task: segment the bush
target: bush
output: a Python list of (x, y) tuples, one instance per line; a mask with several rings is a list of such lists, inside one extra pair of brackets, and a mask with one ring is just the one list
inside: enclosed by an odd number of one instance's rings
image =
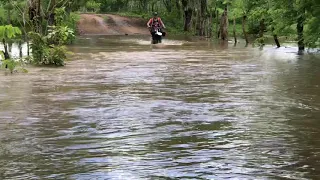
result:
[(2, 66), (0, 67), (7, 69), (9, 69), (10, 73), (17, 72), (21, 72), (25, 73), (29, 72), (24, 68), (23, 69), (24, 62), (18, 60), (10, 59), (6, 59), (8, 60), (4, 60), (2, 63)]
[(248, 34), (250, 34), (254, 35), (259, 34), (260, 30), (260, 23), (257, 21), (249, 21), (248, 26)]
[(66, 53), (67, 55), (67, 50), (65, 46), (52, 46), (49, 50), (49, 51), (47, 59), (47, 64), (52, 64), (58, 66), (64, 66), (64, 60), (67, 59)]
[(4, 60), (2, 63), (2, 68), (8, 68), (9, 69), (12, 74), (14, 70), (17, 65), (17, 64), (14, 60), (10, 59), (6, 59), (8, 60)]
[(100, 9), (101, 3), (98, 3), (94, 1), (88, 1), (86, 4), (86, 9), (91, 12), (98, 12)]
[(73, 32), (70, 28), (64, 27), (54, 27), (47, 36), (42, 36), (41, 34), (32, 32), (30, 34), (32, 41), (31, 47), (32, 51), (32, 58), (31, 62), (37, 65), (49, 65), (64, 66), (65, 64), (64, 62), (67, 58), (67, 52), (68, 54), (66, 47), (63, 45), (68, 42), (69, 38), (74, 36)]
[(66, 14), (65, 8), (56, 8), (55, 11), (56, 26), (61, 26), (65, 27), (66, 26), (71, 29), (74, 33), (77, 32), (77, 23), (80, 19), (80, 18), (79, 14), (75, 13)]
[(3, 59), (0, 64), (0, 67), (4, 69), (9, 69), (9, 70), (12, 74), (15, 71), (20, 71), (25, 73), (29, 72), (24, 68), (23, 67), (24, 63), (25, 64), (22, 60), (18, 61), (13, 59), (8, 59), (4, 60), (4, 56), (3, 52), (0, 52), (0, 56), (2, 60)]
[(60, 45), (69, 44), (75, 39), (75, 36), (74, 31), (66, 26), (52, 26), (49, 30), (49, 32), (47, 36), (49, 43), (50, 44), (56, 44)]
[(46, 40), (41, 34), (33, 32), (30, 32), (29, 34), (32, 41), (32, 42), (30, 45), (30, 47), (32, 51), (32, 58), (31, 62), (35, 63), (36, 64), (45, 64), (44, 62), (44, 58), (47, 56), (48, 52), (48, 48)]
[(64, 25), (69, 27), (70, 28), (75, 32), (73, 33), (78, 33), (77, 25), (77, 21), (78, 23), (80, 19), (80, 15), (76, 13), (70, 13), (70, 14), (65, 22), (65, 24)]

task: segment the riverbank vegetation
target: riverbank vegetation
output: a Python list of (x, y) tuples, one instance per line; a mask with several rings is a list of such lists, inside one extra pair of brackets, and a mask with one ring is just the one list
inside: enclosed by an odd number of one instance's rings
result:
[(13, 59), (10, 55), (10, 47), (12, 43), (18, 43), (20, 47), (23, 42), (26, 42), (28, 47), (28, 62), (38, 65), (52, 65), (63, 66), (67, 57), (67, 53), (65, 45), (72, 43), (77, 32), (77, 23), (79, 19), (79, 12), (102, 13), (116, 13), (121, 15), (139, 17), (147, 20), (152, 16), (152, 12), (157, 11), (162, 18), (171, 33), (179, 33), (183, 32), (188, 34), (227, 41), (233, 40), (236, 43), (240, 37), (245, 39), (246, 45), (254, 43), (264, 44), (267, 38), (272, 37), (276, 45), (280, 48), (281, 42), (278, 37), (284, 37), (296, 40), (298, 45), (299, 51), (303, 52), (306, 48), (315, 48), (320, 46), (320, 5), (317, 0), (239, 0), (66, 0), (62, 1), (58, 0), (0, 0), (0, 36), (3, 47), (3, 58), (7, 60)]
[(22, 60), (22, 43), (27, 43), (27, 48), (28, 50), (26, 59), (22, 61), (38, 65), (50, 65), (63, 66), (65, 61), (67, 58), (67, 53), (65, 45), (72, 43), (74, 39), (77, 28), (76, 24), (79, 19), (79, 15), (75, 13), (82, 5), (77, 1), (40, 0), (0, 0), (0, 36), (3, 47), (1, 53), (3, 58), (2, 67), (14, 69), (14, 66), (19, 63), (14, 63), (15, 60), (11, 57), (10, 52), (12, 44), (15, 43), (19, 44), (20, 52), (19, 58), (15, 57), (17, 62)]
[[(169, 31), (174, 32), (185, 32), (189, 34), (211, 38), (218, 38), (224, 40), (232, 40), (237, 41), (238, 36), (245, 39), (247, 45), (255, 42), (261, 44), (265, 43), (266, 38), (271, 37), (279, 48), (281, 45), (278, 37), (283, 37), (296, 40), (300, 51), (304, 51), (305, 47), (315, 48), (320, 46), (320, 5), (317, 0), (294, 0), (290, 1), (284, 0), (193, 0), (88, 0), (87, 3), (91, 5), (95, 12), (106, 13), (113, 12), (128, 16), (140, 17), (146, 19), (152, 17), (152, 12), (157, 11), (160, 15), (167, 25)], [(248, 37), (254, 37), (254, 41)]]

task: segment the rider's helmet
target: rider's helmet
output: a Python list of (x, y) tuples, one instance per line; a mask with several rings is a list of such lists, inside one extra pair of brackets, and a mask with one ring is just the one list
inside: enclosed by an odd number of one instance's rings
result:
[(154, 17), (158, 16), (158, 14), (159, 13), (155, 12), (153, 13)]

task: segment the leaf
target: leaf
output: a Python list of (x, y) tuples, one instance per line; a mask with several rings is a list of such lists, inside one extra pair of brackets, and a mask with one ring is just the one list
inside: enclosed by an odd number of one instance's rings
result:
[(3, 51), (0, 51), (0, 56), (1, 60), (4, 60), (5, 59)]
[(3, 39), (10, 39), (16, 37), (18, 35), (22, 34), (21, 30), (17, 27), (13, 27), (12, 25), (8, 25), (4, 26), (0, 26), (0, 38)]
[(0, 38), (3, 39), (5, 38), (5, 33), (6, 29), (5, 26), (0, 26)]
[(4, 60), (2, 65), (3, 69), (5, 67), (7, 67), (10, 71), (12, 74), (17, 64), (14, 60), (10, 59), (6, 60)]

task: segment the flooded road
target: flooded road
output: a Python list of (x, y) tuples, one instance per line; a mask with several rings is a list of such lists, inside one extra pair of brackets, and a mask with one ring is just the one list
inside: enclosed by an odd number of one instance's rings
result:
[(297, 56), (295, 48), (282, 48), (278, 49), (268, 46), (263, 49), (248, 47), (216, 44), (205, 41), (193, 42), (174, 40), (165, 40), (164, 45), (150, 46), (148, 39), (131, 37), (112, 37), (105, 38), (81, 38), (78, 43), (69, 48), (74, 52), (74, 60), (68, 62), (65, 68), (40, 68), (30, 67), (28, 74), (5, 75), (1, 70), (0, 84), (0, 179), (6, 180), (45, 179), (113, 179), (117, 180), (128, 179), (132, 180), (149, 179), (320, 179), (320, 59), (314, 55)]

